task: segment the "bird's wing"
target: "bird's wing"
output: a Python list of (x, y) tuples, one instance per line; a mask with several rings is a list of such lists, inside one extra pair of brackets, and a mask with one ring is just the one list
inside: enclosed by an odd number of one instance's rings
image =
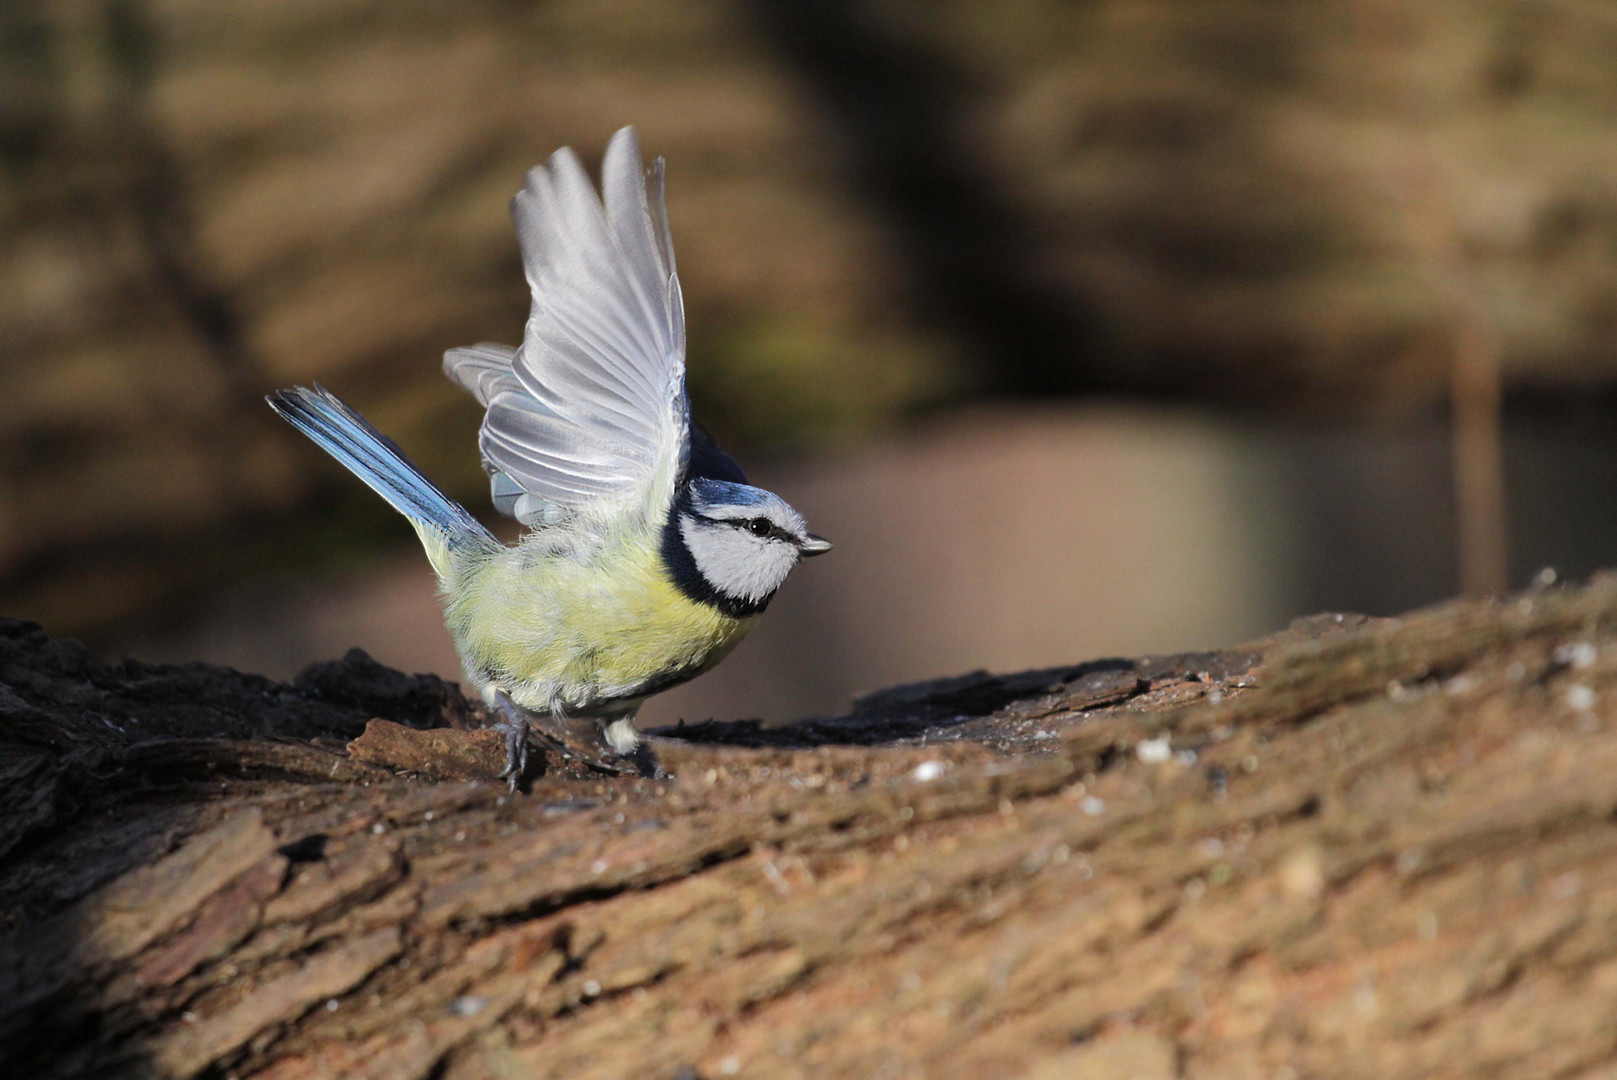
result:
[(486, 407), (495, 393), (516, 386), (511, 366), (519, 350), (510, 346), (484, 342), (472, 346), (450, 349), (444, 354), (444, 373), (474, 396), (480, 404)]
[(665, 513), (690, 456), (689, 409), (685, 388), (683, 307), (663, 205), (661, 160), (644, 172), (633, 128), (624, 128), (610, 140), (601, 170), (604, 205), (572, 150), (564, 148), (530, 172), (511, 206), (533, 299), (522, 346), (513, 354), (502, 346), (476, 346), (446, 354), (445, 371), (487, 406), (479, 443), (500, 509), (533, 525), (577, 513), (603, 518)]

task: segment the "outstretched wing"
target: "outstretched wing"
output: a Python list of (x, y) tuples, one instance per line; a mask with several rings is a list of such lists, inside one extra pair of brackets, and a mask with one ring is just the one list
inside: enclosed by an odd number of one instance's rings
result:
[(499, 509), (533, 525), (580, 513), (601, 518), (665, 514), (690, 453), (689, 409), (685, 391), (683, 307), (663, 205), (661, 160), (644, 172), (633, 128), (623, 128), (610, 140), (601, 171), (604, 206), (575, 154), (565, 147), (530, 172), (511, 206), (533, 301), (521, 348), (481, 345), (446, 353), (445, 372), (487, 406), (479, 444)]

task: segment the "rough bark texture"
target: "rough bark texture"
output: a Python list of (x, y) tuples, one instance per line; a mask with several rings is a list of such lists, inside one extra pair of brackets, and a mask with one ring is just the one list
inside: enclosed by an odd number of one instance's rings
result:
[(0, 1076), (475, 1079), (512, 1077), (935, 1077), (939, 1078), (1556, 1077), (1617, 1075), (1617, 696), (1617, 578), (1584, 587), (1435, 609), (1391, 621), (1321, 616), (1247, 649), (956, 680), (876, 694), (845, 717), (779, 729), (713, 723), (663, 733), (667, 783), (609, 778), (552, 761), (522, 796), (490, 779), (500, 748), (449, 684), (390, 672), (357, 653), (286, 686), (211, 667), (102, 666), (26, 623), (0, 623)]

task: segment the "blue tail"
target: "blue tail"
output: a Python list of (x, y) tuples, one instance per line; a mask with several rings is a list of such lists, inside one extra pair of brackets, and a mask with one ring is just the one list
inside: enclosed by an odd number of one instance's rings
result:
[(367, 484), (415, 525), (436, 567), (440, 556), (423, 530), (431, 529), (444, 548), (452, 548), (464, 542), (493, 543), (493, 537), (467, 510), (448, 497), (406, 458), (399, 447), (334, 395), (317, 384), (313, 390), (300, 387), (275, 392), (267, 397), (268, 404), (279, 414)]

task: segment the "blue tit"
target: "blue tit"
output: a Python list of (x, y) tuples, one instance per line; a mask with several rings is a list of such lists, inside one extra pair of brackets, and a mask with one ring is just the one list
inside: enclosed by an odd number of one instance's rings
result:
[(686, 387), (684, 312), (663, 198), (663, 161), (644, 171), (632, 127), (614, 135), (604, 156), (600, 197), (573, 151), (564, 147), (530, 173), (510, 205), (533, 302), (520, 348), (483, 344), (447, 351), (444, 372), (486, 407), (478, 441), (496, 509), (528, 527), (517, 543), (506, 546), (420, 472), (389, 439), (326, 389), (293, 388), (269, 396), (271, 407), (365, 482), (411, 522), (435, 571), (466, 681), (498, 715), (507, 739), (506, 773), (514, 788), (525, 764), (530, 730), (599, 767), (655, 772), (655, 759), (640, 740), (634, 718), (644, 699), (710, 670), (744, 638), (799, 560), (831, 549), (779, 495), (748, 485), (741, 469), (691, 417)]

